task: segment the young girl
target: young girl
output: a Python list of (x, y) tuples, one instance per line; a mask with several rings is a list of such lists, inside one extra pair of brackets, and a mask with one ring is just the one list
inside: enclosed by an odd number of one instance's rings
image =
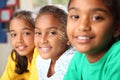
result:
[(64, 10), (61, 9), (55, 6), (49, 5), (48, 5), (41, 8), (37, 17), (35, 25), (35, 45), (39, 52), (40, 56), (36, 58), (38, 59), (36, 60), (39, 77), (40, 80), (63, 80), (64, 75), (67, 69), (67, 67), (73, 55), (74, 48), (67, 49), (70, 47), (66, 33), (66, 29), (67, 15)]
[[(30, 75), (31, 65), (31, 63), (33, 58), (34, 48), (35, 47), (34, 42), (34, 29), (35, 17), (36, 15), (30, 11), (19, 11), (15, 13), (12, 17), (10, 21), (9, 27), (9, 31), (12, 44), (13, 49), (11, 53), (11, 54), (8, 59), (8, 63), (6, 67), (5, 71), (2, 76), (1, 79), (2, 80), (30, 80), (28, 79)], [(36, 76), (37, 71), (36, 73), (34, 73)], [(35, 54), (36, 56), (36, 53)]]
[(75, 47), (78, 51), (76, 51), (74, 56), (72, 59), (65, 77), (64, 76), (64, 80), (120, 80), (120, 40), (116, 38), (120, 35), (120, 9), (120, 0), (71, 0), (69, 1), (68, 10), (68, 14), (67, 29), (67, 33), (70, 41)]

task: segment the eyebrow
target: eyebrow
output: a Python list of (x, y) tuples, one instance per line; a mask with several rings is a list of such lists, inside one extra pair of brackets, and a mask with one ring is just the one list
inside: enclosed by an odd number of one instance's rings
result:
[(69, 8), (68, 7), (68, 11), (73, 10), (79, 10), (77, 8), (73, 7)]
[(33, 30), (30, 28), (24, 28), (21, 30)]
[(108, 15), (109, 14), (108, 10), (107, 10), (100, 8), (95, 8), (91, 10), (94, 12), (99, 11), (103, 12)]
[(14, 30), (9, 30), (9, 33), (12, 32), (16, 31)]
[[(101, 8), (94, 8), (90, 10), (94, 12), (99, 11), (104, 12), (106, 14), (110, 13), (106, 10)], [(72, 10), (78, 11), (80, 9), (73, 7), (72, 7), (68, 9), (68, 12)]]
[[(47, 29), (47, 30), (54, 29), (56, 30), (60, 28), (58, 28), (53, 26), (48, 28)], [(39, 27), (35, 27), (35, 29), (41, 29)]]
[[(33, 30), (29, 28), (28, 28), (24, 28), (21, 30)], [(16, 30), (14, 30), (9, 30), (9, 32), (12, 32)]]
[(48, 30), (53, 29), (57, 29), (59, 28), (53, 26), (49, 28), (48, 29)]

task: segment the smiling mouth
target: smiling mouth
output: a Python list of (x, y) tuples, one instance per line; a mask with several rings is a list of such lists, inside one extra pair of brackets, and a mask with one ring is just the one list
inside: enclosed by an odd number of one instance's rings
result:
[(89, 40), (90, 38), (91, 37), (83, 36), (78, 36), (77, 39), (82, 40)]
[(77, 42), (82, 44), (89, 43), (93, 38), (94, 37), (86, 36), (77, 36), (76, 38)]
[(49, 47), (41, 47), (39, 48), (42, 53), (44, 53), (49, 52), (51, 48)]
[(21, 51), (25, 50), (26, 46), (19, 46), (16, 48), (20, 51)]

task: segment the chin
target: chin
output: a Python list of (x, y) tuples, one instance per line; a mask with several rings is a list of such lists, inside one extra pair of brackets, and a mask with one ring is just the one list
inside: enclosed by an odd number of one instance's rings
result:
[(26, 56), (26, 54), (20, 53), (22, 54), (18, 54), (21, 56)]
[(86, 49), (80, 48), (76, 48), (78, 52), (85, 53), (86, 53)]
[(25, 51), (21, 51), (17, 53), (21, 56), (27, 56), (29, 53)]
[(50, 57), (44, 54), (40, 54), (41, 58), (45, 59), (47, 59), (45, 60), (50, 59)]

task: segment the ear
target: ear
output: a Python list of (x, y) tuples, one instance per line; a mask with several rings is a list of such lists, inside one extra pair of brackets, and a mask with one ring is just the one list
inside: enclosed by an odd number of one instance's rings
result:
[(116, 31), (114, 33), (114, 37), (116, 38), (120, 36), (120, 27), (119, 25), (116, 29)]

